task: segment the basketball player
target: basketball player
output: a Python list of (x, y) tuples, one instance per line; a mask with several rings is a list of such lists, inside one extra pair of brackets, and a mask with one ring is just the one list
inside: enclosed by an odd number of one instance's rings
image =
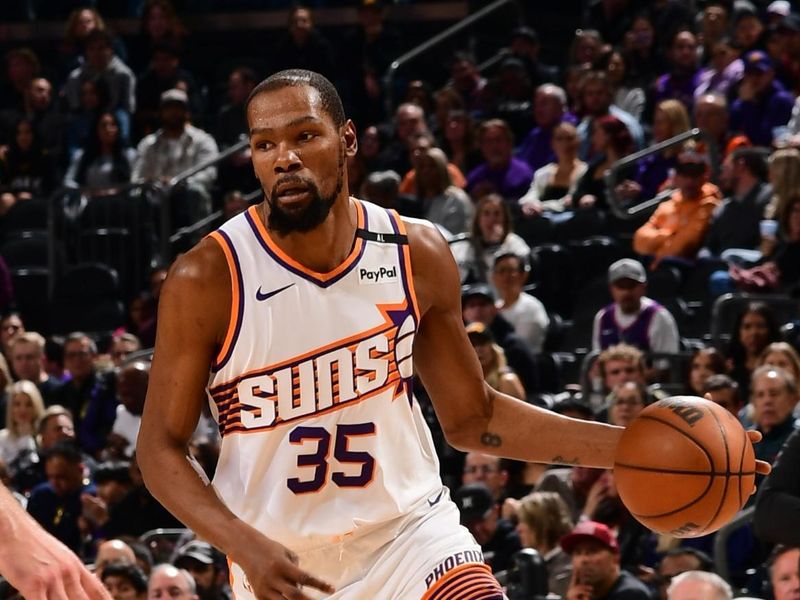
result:
[(27, 514), (4, 486), (0, 483), (0, 573), (25, 599), (36, 600), (112, 600), (110, 596), (101, 583), (81, 563), (77, 556), (43, 529)]
[[(410, 386), (415, 368), (430, 394), (448, 441), (457, 448), (533, 462), (567, 463), (609, 468), (622, 429), (563, 417), (500, 394), (486, 386), (461, 320), (459, 275), (447, 245), (435, 228), (349, 196), (345, 163), (357, 150), (355, 130), (330, 82), (315, 73), (294, 70), (276, 73), (255, 88), (247, 104), (253, 165), (266, 201), (233, 218), (174, 263), (160, 298), (158, 336), (138, 448), (143, 477), (153, 494), (189, 527), (229, 556), (232, 586), (236, 599), (455, 599), (495, 600), (504, 597), (441, 483), (433, 444)], [(186, 458), (188, 444), (206, 395), (223, 437), (219, 462), (212, 486), (204, 484)]]

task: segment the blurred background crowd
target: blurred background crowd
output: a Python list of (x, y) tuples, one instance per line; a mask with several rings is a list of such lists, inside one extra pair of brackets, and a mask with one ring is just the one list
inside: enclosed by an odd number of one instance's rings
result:
[[(359, 153), (346, 164), (351, 194), (410, 216), (430, 219), (446, 238), (461, 274), (463, 319), (488, 384), (508, 394), (561, 414), (625, 426), (649, 403), (673, 394), (706, 395), (765, 436), (755, 453), (776, 467), (734, 522), (716, 534), (689, 540), (652, 533), (637, 522), (620, 501), (611, 471), (520, 463), (456, 451), (445, 442), (422, 384), (414, 386), (436, 441), (444, 481), (510, 598), (668, 598), (677, 598), (680, 585), (709, 585), (721, 596), (800, 599), (800, 436), (797, 432), (800, 366), (800, 4), (784, 0), (563, 0), (553, 6), (531, 1), (394, 1), (167, 0), (91, 1), (5, 0), (0, 7), (0, 427), (0, 478), (34, 517), (94, 568), (117, 600), (160, 596), (167, 588), (204, 599), (229, 598), (226, 560), (172, 517), (146, 490), (136, 464), (136, 439), (147, 389), (160, 289), (172, 260), (217, 225), (263, 199), (250, 165), (244, 104), (252, 88), (267, 75), (286, 68), (314, 69), (334, 81), (359, 134)], [(189, 450), (197, 468), (213, 479), (221, 436), (209, 408), (201, 419)]]

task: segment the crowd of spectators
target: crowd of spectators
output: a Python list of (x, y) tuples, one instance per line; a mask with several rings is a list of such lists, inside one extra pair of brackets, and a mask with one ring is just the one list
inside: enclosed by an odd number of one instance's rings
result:
[[(405, 49), (401, 29), (382, 0), (365, 0), (358, 5), (358, 25), (340, 39), (329, 39), (307, 5), (290, 8), (285, 29), (271, 33), (268, 69), (260, 73), (244, 60), (226, 73), (227, 102), (209, 102), (208, 86), (183, 62), (193, 38), (169, 0), (146, 0), (141, 6), (141, 32), (132, 38), (116, 35), (95, 7), (72, 10), (57, 55), (44, 57), (23, 45), (6, 51), (0, 101), (0, 231), (12, 212), (62, 186), (78, 187), (88, 203), (139, 181), (169, 186), (171, 178), (247, 138), (244, 102), (261, 77), (284, 68), (313, 68), (335, 81), (359, 133), (359, 151), (347, 164), (351, 194), (434, 223), (448, 240), (462, 279), (463, 322), (488, 384), (512, 396), (570, 416), (626, 426), (648, 404), (673, 393), (708, 397), (764, 436), (755, 455), (776, 465), (756, 501), (754, 523), (735, 532), (726, 545), (727, 582), (715, 574), (715, 536), (684, 540), (649, 531), (635, 520), (619, 499), (612, 472), (573, 466), (522, 464), (474, 453), (464, 456), (445, 444), (422, 386), (416, 386), (439, 450), (443, 478), (493, 570), (503, 581), (512, 580), (517, 552), (530, 548), (542, 557), (549, 591), (563, 598), (730, 598), (733, 590), (783, 600), (800, 596), (800, 462), (797, 308), (800, 261), (800, 15), (790, 2), (600, 0), (587, 3), (563, 64), (545, 64), (534, 8), (527, 24), (515, 22), (495, 67), (483, 73), (475, 56), (462, 50), (449, 57), (447, 82), (402, 78), (398, 105), (386, 115), (385, 68)], [(148, 383), (159, 293), (167, 269), (158, 265), (128, 298), (129, 320), (114, 331), (29, 332), (2, 267), (0, 340), (0, 477), (38, 522), (90, 564), (116, 599), (154, 597), (227, 598), (225, 557), (183, 528), (146, 490), (136, 463), (136, 440)], [(246, 195), (257, 188), (246, 147), (170, 189), (173, 227), (190, 226), (219, 208), (226, 218), (247, 208)], [(221, 438), (210, 411), (204, 411), (189, 450), (202, 476), (213, 478)], [(709, 310), (715, 298), (729, 292), (759, 294), (738, 304), (721, 331), (712, 329)], [(608, 178), (607, 169), (633, 152), (687, 133), (695, 126), (704, 134), (647, 155)], [(658, 197), (658, 207), (623, 219), (621, 212)], [(566, 261), (548, 274), (547, 256)]]

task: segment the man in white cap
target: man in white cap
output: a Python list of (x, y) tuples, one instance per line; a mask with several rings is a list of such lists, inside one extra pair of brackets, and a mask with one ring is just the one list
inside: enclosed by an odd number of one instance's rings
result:
[[(137, 148), (138, 157), (134, 165), (132, 176), (133, 182), (159, 182), (165, 185), (175, 176), (217, 155), (219, 146), (211, 135), (191, 124), (187, 93), (182, 89), (176, 88), (165, 91), (160, 97), (160, 110), (161, 128), (143, 138)], [(217, 176), (216, 167), (208, 167), (189, 177), (180, 188), (173, 191), (173, 225), (177, 227), (189, 225), (210, 213), (211, 207), (210, 193)]]
[(675, 320), (666, 308), (646, 296), (647, 278), (646, 271), (641, 263), (633, 259), (626, 258), (617, 261), (610, 266), (608, 271), (609, 287), (613, 302), (598, 312), (594, 319), (592, 346), (594, 350), (602, 350), (619, 343), (626, 343), (647, 352), (666, 353), (677, 353), (679, 346), (679, 336)]

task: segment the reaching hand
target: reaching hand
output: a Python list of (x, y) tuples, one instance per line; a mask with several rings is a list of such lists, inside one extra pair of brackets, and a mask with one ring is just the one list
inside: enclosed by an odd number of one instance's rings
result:
[(243, 570), (254, 593), (259, 600), (311, 600), (311, 598), (302, 592), (302, 587), (307, 586), (328, 593), (336, 591), (331, 585), (315, 577), (299, 568), (297, 555), (278, 543), (261, 536), (255, 543), (251, 540), (245, 550), (246, 560), (236, 560)]
[[(756, 460), (756, 472), (761, 475), (768, 475), (771, 471), (772, 468), (769, 462), (758, 460)], [(760, 432), (753, 430), (748, 430), (747, 433), (751, 443), (754, 444), (760, 442), (762, 438), (762, 434)], [(755, 493), (755, 486), (752, 492)]]
[(0, 546), (0, 572), (26, 600), (112, 600), (98, 579), (89, 572), (74, 553), (44, 530), (18, 506), (3, 487), (0, 491), (0, 529), (5, 534)]

